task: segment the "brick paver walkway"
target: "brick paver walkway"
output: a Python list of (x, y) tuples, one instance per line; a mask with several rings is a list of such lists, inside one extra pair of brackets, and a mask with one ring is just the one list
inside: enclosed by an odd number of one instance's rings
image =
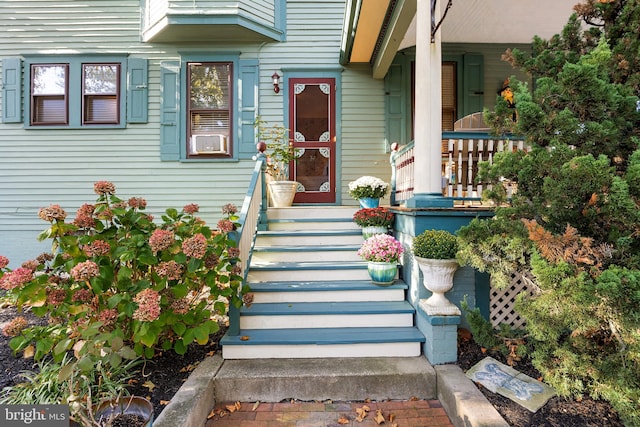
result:
[[(394, 426), (401, 427), (454, 427), (438, 400), (410, 400), (406, 401), (361, 402), (354, 403), (336, 402), (301, 402), (279, 403), (244, 403), (236, 404), (227, 402), (216, 405), (205, 427), (362, 427)], [(368, 408), (367, 414), (362, 421), (357, 421), (358, 411), (363, 412), (365, 404)], [(384, 419), (384, 424), (374, 421), (379, 409)], [(231, 406), (235, 410), (230, 413), (226, 406)]]

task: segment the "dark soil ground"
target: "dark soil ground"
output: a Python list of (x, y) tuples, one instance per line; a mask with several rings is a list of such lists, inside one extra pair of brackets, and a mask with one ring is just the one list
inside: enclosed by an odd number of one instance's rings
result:
[[(579, 401), (558, 397), (554, 397), (536, 413), (532, 413), (525, 408), (510, 400), (479, 386), (479, 388), (511, 427), (624, 427), (615, 412), (608, 403), (585, 398)], [(225, 331), (221, 330), (207, 346), (192, 346), (185, 355), (179, 356), (172, 352), (162, 353), (147, 363), (129, 389), (131, 394), (147, 397), (153, 403), (156, 418), (200, 361), (218, 351), (218, 340)], [(20, 381), (20, 373), (26, 370), (34, 370), (33, 359), (24, 359), (14, 355), (8, 345), (8, 339), (0, 333), (0, 389)], [(483, 352), (481, 348), (471, 340), (466, 337), (459, 340), (458, 365), (465, 371), (488, 355), (506, 364), (506, 359), (498, 352)], [(521, 361), (514, 368), (534, 378), (541, 376), (529, 363)], [(16, 315), (16, 310), (11, 307), (0, 307), (0, 327), (7, 321)]]
[[(609, 403), (588, 398), (584, 398), (579, 401), (558, 397), (551, 398), (544, 406), (534, 413), (509, 399), (478, 385), (480, 390), (511, 427), (623, 427), (624, 425)], [(507, 365), (507, 359), (503, 354), (497, 351), (484, 351), (466, 334), (460, 334), (458, 349), (458, 364), (465, 372), (485, 357), (489, 356)], [(513, 368), (533, 378), (541, 378), (540, 373), (525, 359), (514, 363)]]

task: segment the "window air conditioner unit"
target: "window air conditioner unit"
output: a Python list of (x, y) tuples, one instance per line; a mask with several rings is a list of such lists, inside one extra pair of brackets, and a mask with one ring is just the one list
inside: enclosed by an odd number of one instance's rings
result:
[(228, 154), (228, 143), (226, 135), (218, 134), (201, 134), (199, 135), (192, 135), (191, 138), (190, 150), (191, 154)]

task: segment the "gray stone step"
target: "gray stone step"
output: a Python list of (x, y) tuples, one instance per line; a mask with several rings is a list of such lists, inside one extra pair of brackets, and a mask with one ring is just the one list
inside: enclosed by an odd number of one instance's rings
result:
[(413, 396), (423, 399), (436, 399), (436, 381), (435, 370), (424, 357), (390, 358), (345, 358), (323, 359), (280, 359), (226, 360), (217, 373), (215, 379), (215, 400), (219, 402), (226, 401), (252, 401), (275, 402), (291, 398), (303, 400), (363, 400), (406, 399)]

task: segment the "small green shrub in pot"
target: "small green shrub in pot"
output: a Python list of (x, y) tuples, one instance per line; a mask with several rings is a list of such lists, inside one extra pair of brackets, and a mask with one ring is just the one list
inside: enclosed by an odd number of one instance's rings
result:
[(458, 243), (455, 235), (445, 230), (433, 230), (426, 230), (414, 238), (412, 250), (413, 254), (417, 257), (429, 259), (454, 259), (458, 250)]

